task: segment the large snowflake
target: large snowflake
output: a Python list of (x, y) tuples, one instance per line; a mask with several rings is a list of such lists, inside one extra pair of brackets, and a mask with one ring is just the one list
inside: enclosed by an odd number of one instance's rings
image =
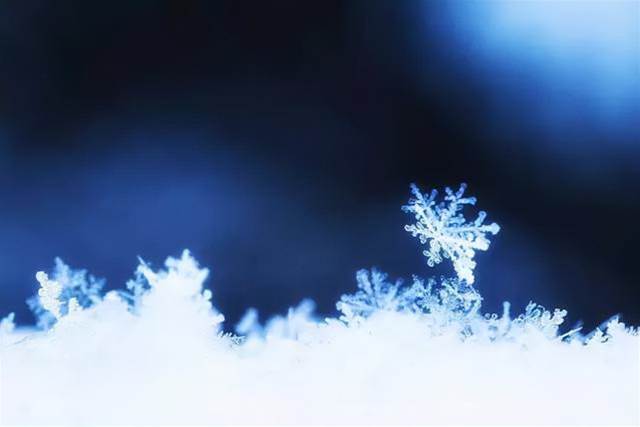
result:
[(476, 263), (473, 258), (476, 250), (486, 251), (490, 243), (487, 234), (496, 235), (500, 229), (497, 223), (483, 224), (487, 214), (481, 210), (474, 221), (468, 222), (462, 212), (465, 205), (473, 205), (477, 202), (475, 197), (463, 197), (467, 184), (461, 184), (457, 192), (453, 192), (448, 186), (445, 190), (446, 194), (443, 201), (437, 202), (438, 191), (432, 190), (428, 197), (424, 196), (416, 185), (412, 184), (411, 188), (414, 198), (410, 199), (408, 205), (401, 207), (404, 211), (413, 214), (417, 220), (415, 224), (406, 225), (405, 229), (420, 240), (422, 244), (429, 244), (429, 248), (423, 251), (429, 266), (433, 266), (440, 263), (444, 257), (451, 260), (459, 280), (464, 280), (469, 284), (473, 284)]

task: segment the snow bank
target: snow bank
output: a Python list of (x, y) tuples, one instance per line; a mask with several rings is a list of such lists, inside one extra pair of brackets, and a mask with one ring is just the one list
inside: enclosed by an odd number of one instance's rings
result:
[[(40, 329), (15, 329), (9, 316), (0, 325), (0, 424), (363, 424), (635, 424), (639, 422), (640, 339), (637, 329), (627, 328), (614, 317), (603, 328), (586, 335), (574, 330), (559, 336), (558, 330), (566, 311), (550, 311), (531, 303), (520, 316), (510, 317), (508, 303), (501, 315), (483, 315), (480, 311), (481, 296), (471, 284), (475, 265), (470, 249), (487, 250), (489, 243), (483, 233), (497, 233), (496, 226), (485, 226), (477, 219), (473, 238), (464, 234), (470, 223), (452, 219), (451, 211), (423, 209), (415, 216), (429, 233), (430, 256), (444, 250), (447, 259), (447, 242), (457, 245), (457, 277), (436, 280), (415, 278), (411, 285), (388, 281), (383, 272), (358, 271), (358, 290), (338, 301), (339, 317), (319, 320), (313, 313), (313, 303), (308, 300), (261, 325), (251, 309), (237, 327), (238, 335), (222, 332), (223, 317), (211, 304), (211, 292), (202, 286), (209, 274), (185, 251), (180, 258), (168, 258), (163, 269), (155, 271), (142, 261), (134, 278), (124, 290), (100, 294), (101, 283), (80, 270), (75, 272), (59, 261), (51, 276), (39, 272), (40, 294), (31, 304), (41, 317)], [(446, 227), (463, 227), (456, 233), (427, 222), (445, 218)], [(426, 197), (412, 201), (436, 208)], [(455, 202), (463, 194), (450, 192)]]

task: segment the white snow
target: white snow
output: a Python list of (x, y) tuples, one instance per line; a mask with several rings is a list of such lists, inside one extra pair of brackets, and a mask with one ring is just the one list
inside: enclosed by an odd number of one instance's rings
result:
[(113, 291), (95, 305), (63, 315), (51, 329), (40, 332), (3, 329), (0, 365), (0, 421), (4, 424), (49, 424), (72, 425), (113, 424), (450, 424), (499, 424), (638, 424), (640, 337), (613, 320), (607, 333), (592, 337), (590, 342), (575, 339), (568, 342), (548, 336), (531, 321), (502, 320), (514, 325), (502, 338), (474, 335), (461, 339), (460, 326), (436, 314), (381, 309), (356, 321), (314, 320), (309, 301), (262, 328), (244, 326), (249, 335), (243, 339), (220, 333), (222, 318), (211, 306), (201, 287), (207, 273), (185, 252), (180, 260), (169, 258), (166, 270), (156, 273), (142, 266), (151, 282), (134, 308)]
[[(387, 281), (386, 275), (374, 270), (357, 272), (358, 290), (339, 299), (337, 318), (320, 319), (313, 315), (314, 303), (308, 300), (260, 325), (257, 311), (251, 308), (236, 329), (240, 336), (222, 332), (223, 317), (211, 303), (212, 292), (203, 287), (210, 271), (200, 267), (187, 250), (178, 258), (168, 258), (163, 269), (155, 270), (142, 261), (127, 289), (100, 295), (101, 282), (58, 261), (51, 279), (40, 271), (37, 276), (42, 288), (30, 304), (40, 319), (40, 328), (15, 328), (11, 314), (0, 322), (0, 425), (49, 424), (68, 425), (153, 424), (409, 424), (638, 424), (640, 420), (640, 337), (637, 329), (626, 327), (615, 317), (604, 327), (584, 336), (580, 331), (557, 332), (567, 311), (549, 311), (531, 302), (520, 316), (510, 317), (508, 302), (501, 315), (480, 313), (481, 296), (470, 283), (475, 265), (472, 252), (462, 251), (464, 268), (456, 277), (438, 280), (414, 278), (412, 285)], [(498, 226), (491, 225), (463, 238), (476, 243)]]

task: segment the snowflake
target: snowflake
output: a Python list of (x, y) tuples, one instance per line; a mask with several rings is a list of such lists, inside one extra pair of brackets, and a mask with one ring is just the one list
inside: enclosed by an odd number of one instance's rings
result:
[(56, 258), (52, 278), (42, 271), (35, 274), (40, 286), (37, 296), (29, 299), (27, 303), (38, 319), (38, 324), (45, 329), (49, 327), (61, 317), (71, 313), (93, 305), (101, 301), (101, 290), (105, 281), (96, 279), (92, 276), (87, 274), (87, 270), (73, 270), (59, 258)]
[(536, 328), (547, 337), (551, 339), (556, 337), (559, 326), (563, 323), (567, 314), (567, 310), (556, 309), (552, 312), (548, 311), (542, 306), (533, 302), (529, 302), (525, 309), (525, 313), (517, 317), (513, 322), (517, 325), (525, 325)]
[(442, 278), (438, 294), (438, 306), (443, 308), (448, 313), (455, 317), (473, 317), (480, 309), (482, 298), (475, 288), (465, 281), (455, 278), (450, 278), (446, 279)]
[(482, 299), (475, 289), (467, 283), (456, 278), (441, 278), (439, 282), (433, 277), (425, 281), (416, 276), (413, 277), (413, 283), (409, 286), (405, 286), (401, 280), (391, 282), (387, 280), (387, 275), (375, 269), (369, 270), (359, 270), (356, 276), (358, 289), (357, 293), (343, 295), (337, 304), (337, 308), (343, 315), (339, 318), (348, 323), (368, 317), (377, 312), (383, 311), (419, 314), (425, 314), (429, 313), (440, 317), (443, 323), (472, 316), (478, 311)]
[(559, 336), (558, 331), (564, 320), (567, 314), (567, 310), (556, 309), (552, 312), (537, 303), (529, 302), (525, 309), (524, 313), (512, 319), (509, 314), (510, 308), (510, 302), (503, 302), (503, 313), (501, 317), (494, 313), (484, 315), (483, 322), (479, 322), (474, 325), (477, 333), (487, 334), (491, 341), (519, 341), (525, 344), (528, 340), (530, 342), (540, 336), (550, 340), (564, 340), (569, 341), (577, 337), (581, 328), (573, 329)]
[(365, 318), (378, 311), (403, 311), (407, 302), (415, 303), (416, 297), (413, 295), (409, 296), (406, 291), (401, 286), (401, 282), (397, 280), (394, 284), (387, 281), (387, 275), (373, 268), (370, 274), (369, 270), (362, 269), (357, 272), (356, 277), (358, 290), (355, 294), (349, 295), (343, 295), (340, 300), (336, 305), (337, 309), (342, 312), (341, 320), (350, 321), (360, 318)]
[(60, 298), (62, 290), (60, 283), (54, 280), (50, 280), (48, 276), (45, 272), (40, 271), (36, 274), (36, 278), (40, 285), (38, 292), (39, 303), (43, 309), (49, 312), (57, 319), (61, 317), (61, 305)]
[(405, 226), (405, 230), (409, 232), (423, 244), (429, 243), (429, 248), (422, 253), (427, 257), (427, 264), (432, 267), (446, 258), (451, 260), (459, 280), (464, 280), (469, 284), (473, 284), (475, 279), (473, 274), (476, 264), (473, 258), (476, 250), (487, 250), (490, 243), (486, 233), (494, 235), (498, 233), (501, 228), (495, 223), (486, 225), (482, 224), (487, 214), (481, 210), (474, 221), (468, 223), (462, 212), (465, 205), (474, 205), (476, 201), (475, 197), (462, 197), (466, 188), (466, 184), (461, 184), (459, 190), (454, 193), (448, 186), (445, 190), (446, 194), (443, 202), (436, 202), (438, 192), (433, 189), (427, 198), (422, 194), (416, 185), (412, 184), (411, 188), (414, 198), (410, 199), (408, 205), (402, 207), (403, 211), (415, 215), (417, 223)]

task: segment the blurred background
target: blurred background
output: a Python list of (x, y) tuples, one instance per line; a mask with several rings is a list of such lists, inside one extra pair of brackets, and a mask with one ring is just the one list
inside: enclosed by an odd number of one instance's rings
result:
[(450, 266), (429, 271), (418, 242), (402, 229), (411, 219), (399, 209), (408, 199), (410, 181), (426, 189), (467, 182), (481, 209), (503, 227), (488, 253), (477, 254), (476, 285), (485, 298), (484, 311), (499, 311), (503, 300), (510, 300), (518, 313), (531, 299), (548, 307), (568, 308), (568, 327), (581, 320), (591, 328), (617, 313), (635, 325), (640, 324), (640, 271), (638, 265), (640, 221), (640, 1), (355, 1), (349, 2), (177, 1), (97, 2), (0, 2), (0, 317), (13, 310), (20, 325), (34, 321), (23, 301), (36, 290), (35, 271), (52, 268), (54, 256), (107, 280), (109, 289), (122, 287), (136, 266), (138, 255), (159, 267), (165, 258), (189, 247), (202, 265), (210, 267), (214, 303), (226, 316), (229, 330), (247, 307), (257, 307), (263, 317), (279, 312), (307, 297), (316, 300), (320, 314), (332, 314), (339, 295), (355, 290), (355, 270), (375, 265), (395, 278), (450, 273)]

